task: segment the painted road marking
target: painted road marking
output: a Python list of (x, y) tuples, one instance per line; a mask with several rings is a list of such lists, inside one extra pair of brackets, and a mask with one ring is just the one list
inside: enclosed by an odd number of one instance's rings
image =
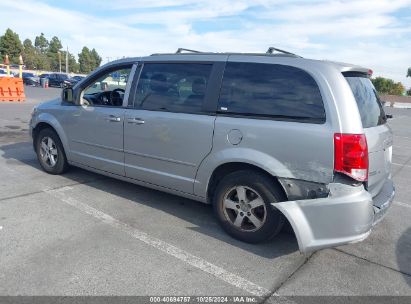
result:
[(109, 215), (67, 195), (65, 191), (72, 189), (72, 187), (63, 187), (55, 190), (45, 190), (44, 192), (49, 194), (56, 198), (101, 221), (119, 230), (128, 234), (134, 238), (147, 244), (192, 266), (212, 275), (229, 284), (250, 293), (250, 294), (261, 297), (269, 295), (270, 291), (248, 280), (230, 272), (205, 260), (175, 246), (151, 236), (144, 232), (130, 226), (114, 218)]
[(392, 136), (396, 137), (408, 139), (411, 139), (411, 137), (403, 136), (395, 135), (395, 134)]
[(408, 208), (411, 208), (411, 205), (404, 203), (396, 201), (394, 201), (394, 205), (395, 203), (396, 205)]
[(395, 143), (394, 142), (393, 146), (395, 150), (399, 149), (408, 150), (406, 149), (411, 149), (411, 146), (403, 145), (398, 145)]
[(392, 162), (394, 163), (391, 164), (398, 166), (404, 167), (408, 167), (411, 168), (411, 165), (400, 164)]

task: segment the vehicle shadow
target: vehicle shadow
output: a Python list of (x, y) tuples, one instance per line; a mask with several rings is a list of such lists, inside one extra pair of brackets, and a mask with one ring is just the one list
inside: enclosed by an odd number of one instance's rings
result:
[(400, 237), (397, 243), (396, 248), (396, 253), (397, 261), (399, 268), (400, 271), (404, 274), (404, 278), (408, 285), (411, 287), (411, 227), (404, 231), (403, 233)]
[[(87, 186), (128, 200), (138, 205), (144, 205), (161, 211), (193, 224), (186, 228), (219, 240), (259, 256), (272, 259), (298, 251), (298, 245), (293, 232), (288, 222), (284, 227), (281, 233), (272, 240), (259, 244), (249, 244), (235, 240), (226, 234), (219, 225), (214, 216), (211, 205), (204, 204), (199, 202), (136, 185), (131, 183), (118, 180), (98, 174), (92, 173), (76, 167), (73, 167), (63, 176), (73, 182), (69, 184), (87, 184)], [(0, 146), (0, 153), (2, 158), (6, 159), (6, 163), (15, 164), (26, 165), (43, 172), (37, 160), (31, 143), (27, 142), (18, 143)], [(135, 219), (127, 218), (127, 223), (131, 225)]]

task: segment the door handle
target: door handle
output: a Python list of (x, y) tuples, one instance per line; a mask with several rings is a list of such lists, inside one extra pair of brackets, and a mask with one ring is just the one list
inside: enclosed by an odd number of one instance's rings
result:
[(128, 118), (128, 123), (132, 123), (140, 125), (145, 123), (145, 121), (143, 119), (139, 118)]
[(109, 115), (107, 119), (108, 121), (115, 122), (120, 122), (121, 120), (121, 118), (113, 115)]

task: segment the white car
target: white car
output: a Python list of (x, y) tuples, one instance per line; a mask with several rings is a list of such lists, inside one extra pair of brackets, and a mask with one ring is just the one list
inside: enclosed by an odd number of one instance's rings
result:
[(8, 76), (5, 70), (1, 69), (0, 70), (0, 77), (13, 77), (12, 73), (10, 71), (10, 76)]

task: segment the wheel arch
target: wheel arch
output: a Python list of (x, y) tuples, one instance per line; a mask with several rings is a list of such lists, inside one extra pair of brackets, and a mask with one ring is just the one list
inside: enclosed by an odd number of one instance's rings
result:
[(47, 113), (43, 113), (46, 115), (41, 114), (38, 119), (36, 124), (32, 131), (33, 141), (33, 147), (35, 150), (35, 144), (37, 140), (37, 137), (41, 130), (48, 128), (54, 131), (57, 135), (62, 143), (65, 155), (68, 157), (68, 140), (64, 132), (62, 127), (58, 121), (54, 117)]
[(267, 171), (262, 168), (250, 163), (242, 162), (227, 162), (229, 163), (224, 163), (215, 168), (212, 173), (207, 185), (206, 196), (207, 194), (206, 200), (208, 203), (212, 203), (213, 193), (221, 179), (228, 174), (238, 171), (247, 170), (260, 173), (266, 176), (271, 179), (274, 184), (276, 184), (281, 191), (282, 195), (281, 201), (287, 200), (287, 195), (285, 190), (280, 182), (276, 176), (274, 176)]

